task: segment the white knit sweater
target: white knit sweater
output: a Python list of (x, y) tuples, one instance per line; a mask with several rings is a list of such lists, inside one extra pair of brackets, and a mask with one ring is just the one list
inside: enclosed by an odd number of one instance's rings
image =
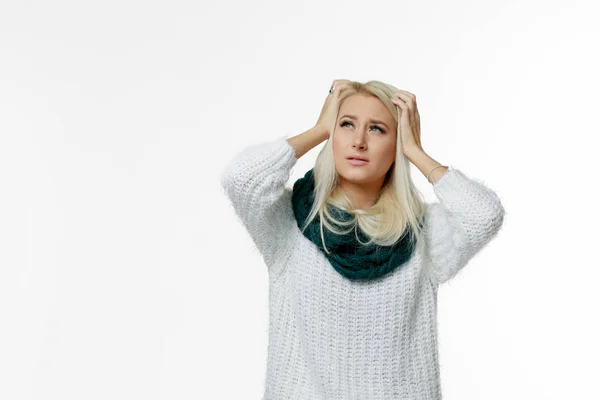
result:
[(284, 136), (265, 143), (249, 146), (233, 158), (221, 174), (221, 184), (245, 228), (253, 240), (268, 269), (269, 283), (269, 339), (266, 375), (263, 400), (438, 400), (442, 398), (438, 357), (437, 326), (437, 286), (450, 279), (499, 232), (504, 218), (504, 209), (498, 196), (483, 184), (468, 177), (450, 165), (448, 170), (432, 187), (440, 202), (427, 204), (426, 235), (408, 262), (381, 278), (370, 281), (351, 281), (335, 271), (323, 253), (297, 227), (291, 203), (292, 189), (286, 186), (292, 168), (297, 160), (294, 149)]

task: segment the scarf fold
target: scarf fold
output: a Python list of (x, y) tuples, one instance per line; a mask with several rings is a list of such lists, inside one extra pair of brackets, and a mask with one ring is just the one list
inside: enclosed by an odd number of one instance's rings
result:
[[(343, 276), (352, 280), (373, 280), (381, 277), (391, 272), (409, 260), (414, 250), (414, 244), (409, 241), (408, 229), (394, 245), (388, 246), (381, 246), (374, 243), (363, 245), (370, 239), (357, 224), (356, 229), (342, 235), (335, 234), (324, 226), (323, 231), (325, 244), (330, 253), (325, 252), (320, 233), (320, 218), (318, 214), (302, 234), (312, 241), (324, 254), (334, 269)], [(314, 199), (314, 168), (308, 171), (304, 176), (296, 181), (293, 186), (292, 203), (294, 213), (298, 226), (301, 231), (310, 212)], [(327, 209), (338, 219), (345, 222), (354, 218), (351, 213), (329, 204)], [(349, 228), (339, 227), (345, 230)]]

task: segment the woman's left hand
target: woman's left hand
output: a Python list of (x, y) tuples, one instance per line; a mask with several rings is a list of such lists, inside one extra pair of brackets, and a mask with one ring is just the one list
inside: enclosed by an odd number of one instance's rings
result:
[(398, 90), (394, 94), (391, 101), (401, 109), (400, 116), (400, 130), (402, 146), (402, 151), (405, 156), (410, 159), (410, 156), (416, 152), (423, 151), (420, 139), (420, 118), (416, 102), (416, 96), (408, 91)]

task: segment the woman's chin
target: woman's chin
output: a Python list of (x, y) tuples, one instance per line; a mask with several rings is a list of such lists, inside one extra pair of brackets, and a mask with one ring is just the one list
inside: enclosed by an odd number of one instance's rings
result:
[(342, 176), (346, 181), (354, 183), (368, 183), (375, 178), (364, 169), (355, 168), (357, 169), (344, 170)]

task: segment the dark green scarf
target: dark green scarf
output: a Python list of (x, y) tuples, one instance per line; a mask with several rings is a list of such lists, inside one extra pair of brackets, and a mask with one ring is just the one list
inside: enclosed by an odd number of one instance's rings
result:
[[(405, 233), (393, 246), (381, 246), (374, 244), (364, 245), (357, 240), (355, 232), (351, 231), (344, 235), (338, 235), (323, 227), (326, 246), (330, 253), (326, 253), (322, 243), (320, 231), (319, 215), (317, 215), (303, 233), (311, 241), (322, 251), (336, 271), (345, 277), (352, 280), (372, 280), (384, 276), (409, 260), (415, 245), (409, 242), (409, 234)], [(310, 169), (303, 178), (298, 179), (293, 186), (292, 204), (298, 227), (302, 230), (311, 208), (314, 198), (314, 182), (313, 169)], [(353, 218), (353, 214), (334, 206), (328, 204), (328, 208), (335, 217), (343, 221), (347, 221)], [(360, 242), (366, 243), (369, 239), (357, 224), (356, 229)]]

